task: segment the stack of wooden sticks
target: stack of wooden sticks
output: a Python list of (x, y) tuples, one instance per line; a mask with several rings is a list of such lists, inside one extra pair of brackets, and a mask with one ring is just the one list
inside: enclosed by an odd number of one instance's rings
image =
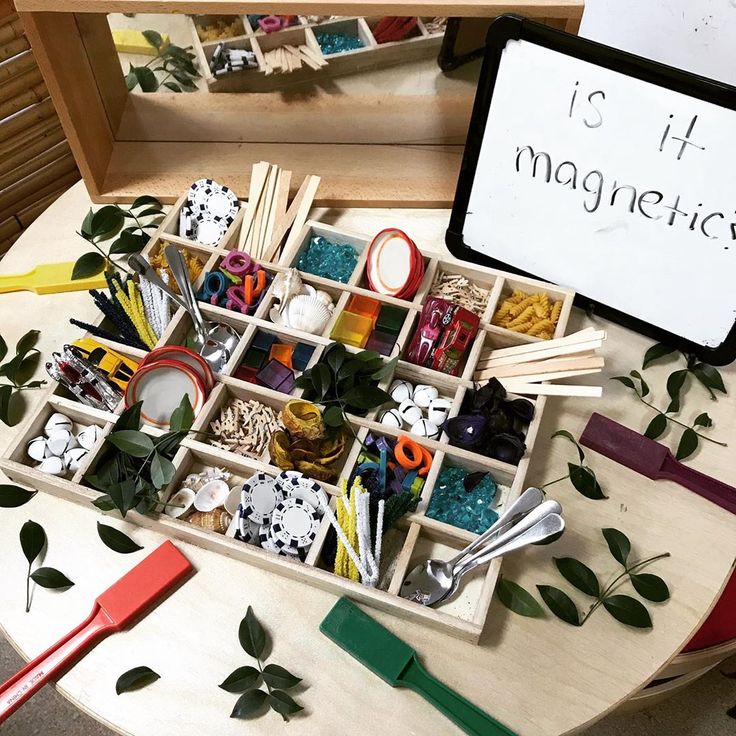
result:
[(579, 376), (600, 373), (604, 366), (604, 358), (596, 353), (606, 338), (605, 331), (588, 328), (565, 337), (487, 351), (481, 354), (474, 376), (476, 382), (486, 381), (493, 377), (497, 378), (509, 392), (517, 394), (563, 396), (599, 397), (603, 394), (601, 386), (558, 384), (546, 382)]
[(247, 252), (254, 258), (260, 260), (272, 260), (280, 252), (280, 247), (287, 234), (296, 237), (302, 229), (307, 219), (320, 183), (320, 176), (307, 175), (289, 206), (289, 194), (293, 172), (284, 170), (277, 165), (262, 161), (253, 165), (251, 175), (248, 200), (241, 226), (238, 246), (239, 250)]

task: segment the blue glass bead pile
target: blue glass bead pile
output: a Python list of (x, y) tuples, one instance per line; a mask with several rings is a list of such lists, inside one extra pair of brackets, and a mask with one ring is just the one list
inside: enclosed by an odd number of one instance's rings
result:
[(343, 283), (347, 283), (357, 264), (358, 256), (354, 248), (350, 245), (334, 243), (321, 236), (316, 235), (311, 238), (308, 246), (299, 256), (297, 268), (301, 271)]
[(476, 534), (482, 533), (498, 519), (498, 514), (490, 508), (497, 491), (497, 485), (490, 473), (486, 473), (480, 482), (470, 491), (465, 491), (464, 480), (468, 472), (458, 467), (445, 467), (441, 472), (434, 487), (426, 515), (431, 518), (469, 531)]
[(331, 55), (357, 49), (363, 47), (362, 41), (356, 36), (338, 33), (315, 33), (316, 37), (323, 55)]

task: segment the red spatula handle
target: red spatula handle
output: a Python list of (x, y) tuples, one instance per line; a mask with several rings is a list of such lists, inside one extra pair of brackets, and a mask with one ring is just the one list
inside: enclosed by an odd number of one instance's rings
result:
[(75, 629), (45, 652), (30, 662), (14, 676), (0, 686), (0, 724), (6, 719), (45, 684), (60, 675), (94, 644), (116, 629), (111, 618), (96, 604), (89, 617)]
[(685, 487), (736, 515), (736, 488), (698, 471), (679, 462), (673, 458), (671, 454), (668, 454), (657, 477), (659, 478), (671, 480)]

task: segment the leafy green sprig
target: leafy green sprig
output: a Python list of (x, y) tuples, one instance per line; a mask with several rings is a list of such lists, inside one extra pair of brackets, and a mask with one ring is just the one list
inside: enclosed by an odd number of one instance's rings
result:
[(31, 581), (45, 588), (66, 590), (75, 584), (58, 570), (51, 567), (40, 567), (33, 571), (33, 564), (47, 545), (47, 537), (42, 525), (30, 520), (23, 524), (19, 535), (22, 551), (28, 562), (28, 568), (26, 580), (26, 613), (30, 612), (31, 602)]
[[(558, 572), (577, 590), (595, 599), (583, 615), (575, 603), (565, 591), (550, 585), (536, 585), (537, 589), (544, 603), (555, 616), (574, 626), (582, 626), (601, 605), (614, 619), (628, 626), (639, 628), (652, 628), (653, 624), (649, 611), (639, 600), (629, 595), (614, 592), (628, 580), (640, 597), (648, 601), (660, 603), (669, 599), (670, 593), (666, 582), (658, 575), (640, 572), (645, 567), (670, 555), (665, 553), (630, 562), (631, 542), (623, 532), (614, 528), (603, 528), (602, 532), (612, 556), (623, 568), (606, 586), (602, 585), (596, 573), (581, 561), (571, 557), (553, 558)], [(505, 578), (500, 578), (496, 590), (498, 598), (507, 608), (523, 616), (540, 617), (544, 615), (544, 610), (532, 594), (516, 583)]]
[[(147, 243), (151, 233), (158, 225), (163, 214), (162, 204), (158, 199), (149, 195), (137, 197), (128, 209), (116, 204), (103, 206), (96, 211), (90, 209), (83, 221), (78, 234), (93, 246), (96, 250), (87, 252), (78, 258), (73, 269), (72, 279), (88, 278), (108, 269), (128, 270), (121, 263), (114, 261), (116, 257), (127, 257), (142, 250)], [(100, 244), (115, 237), (106, 252)], [(127, 225), (126, 221), (133, 221)]]
[(138, 85), (143, 92), (157, 92), (162, 85), (172, 92), (195, 91), (197, 87), (194, 80), (201, 76), (194, 64), (196, 57), (191, 51), (191, 47), (182, 48), (173, 44), (164, 45), (161, 34), (153, 30), (147, 30), (142, 32), (146, 39), (156, 50), (156, 56), (150, 61), (142, 66), (135, 67), (131, 64), (125, 78), (128, 90), (134, 90)]
[(569, 478), (574, 488), (582, 495), (593, 500), (607, 499), (596, 477), (594, 470), (585, 463), (585, 454), (582, 448), (572, 434), (566, 430), (558, 430), (552, 434), (550, 438), (562, 437), (568, 440), (576, 447), (580, 461), (579, 464), (568, 462), (568, 474), (542, 485), (542, 489)]
[[(8, 382), (0, 382), (0, 421), (9, 426), (15, 426), (22, 418), (25, 408), (25, 403), (22, 392), (37, 389), (47, 384), (45, 380), (29, 380), (36, 370), (40, 361), (40, 352), (35, 346), (40, 335), (39, 330), (30, 330), (17, 341), (14, 357), (0, 366), (0, 378), (4, 378)], [(0, 334), (0, 362), (8, 355), (8, 346)]]
[(141, 401), (135, 404), (121, 414), (112, 431), (106, 439), (106, 451), (97, 466), (94, 473), (85, 476), (85, 481), (105, 494), (92, 501), (94, 505), (104, 511), (118, 510), (124, 518), (129, 510), (135, 509), (141, 513), (147, 513), (167, 506), (159, 500), (159, 493), (173, 478), (176, 469), (172, 461), (183, 438), (190, 432), (194, 417), (189, 398), (185, 393), (179, 406), (173, 413), (170, 420), (170, 430), (156, 439), (141, 431)]
[[(263, 711), (264, 705), (280, 714), (283, 720), (304, 709), (285, 691), (298, 685), (302, 680), (278, 665), (274, 664), (263, 665), (262, 660), (267, 641), (266, 633), (255, 615), (250, 605), (239, 627), (239, 641), (244, 651), (256, 660), (257, 666), (242, 666), (233, 671), (219, 686), (228, 692), (241, 694), (236, 703), (231, 714), (232, 718), (249, 718)], [(257, 687), (262, 680), (266, 687), (265, 691)]]

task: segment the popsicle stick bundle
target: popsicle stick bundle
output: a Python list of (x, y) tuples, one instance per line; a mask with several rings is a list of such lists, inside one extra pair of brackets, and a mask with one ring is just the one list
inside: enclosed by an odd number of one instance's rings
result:
[(495, 376), (509, 392), (518, 394), (564, 396), (598, 397), (602, 395), (602, 388), (598, 386), (556, 384), (547, 382), (586, 375), (600, 373), (604, 366), (604, 358), (596, 353), (606, 338), (605, 331), (587, 328), (566, 337), (505, 348), (490, 350), (481, 355), (474, 376), (475, 382), (483, 382)]
[(289, 231), (296, 233), (300, 232), (306, 222), (320, 183), (320, 177), (310, 175), (306, 176), (299, 190), (289, 206), (288, 201), (292, 176), (292, 172), (281, 169), (278, 165), (262, 161), (253, 165), (252, 169), (248, 199), (238, 242), (238, 249), (247, 252), (254, 258), (260, 260), (272, 260), (279, 251), (279, 247)]

